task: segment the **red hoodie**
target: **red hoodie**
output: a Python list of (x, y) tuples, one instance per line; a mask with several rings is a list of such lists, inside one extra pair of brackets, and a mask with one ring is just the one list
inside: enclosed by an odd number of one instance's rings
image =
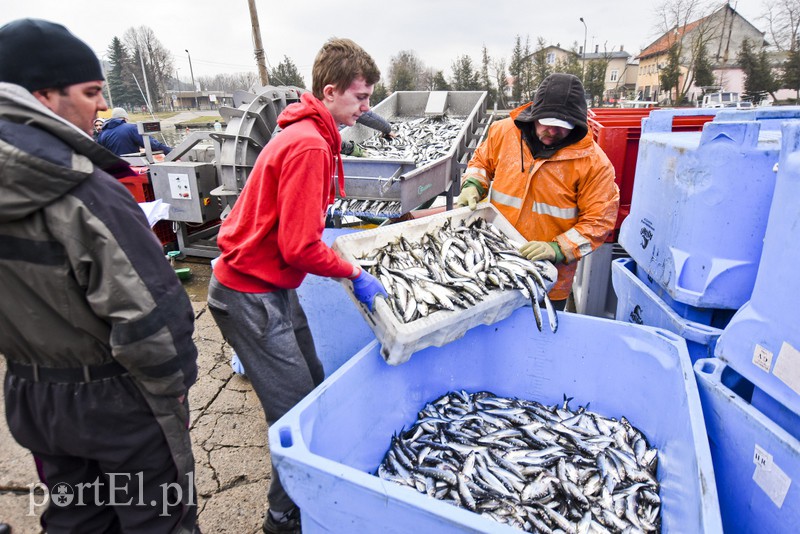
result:
[(339, 155), (341, 139), (333, 117), (324, 105), (309, 92), (301, 95), (301, 102), (287, 106), (277, 119), (282, 130), (261, 151), (245, 185), (230, 214), (221, 225), (217, 242), (222, 253), (215, 266), (215, 277), (225, 286), (241, 292), (254, 293), (297, 288), (308, 273), (328, 277), (349, 277), (354, 270), (352, 265), (341, 258), (321, 240), (327, 208), (335, 199), (334, 174), (339, 174), (340, 190), (343, 190), (343, 170)]

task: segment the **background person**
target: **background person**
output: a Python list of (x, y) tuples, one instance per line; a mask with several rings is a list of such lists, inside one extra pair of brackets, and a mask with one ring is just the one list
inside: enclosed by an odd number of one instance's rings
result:
[(102, 129), (104, 123), (104, 119), (98, 117), (98, 118), (95, 119), (94, 124), (92, 135), (96, 142)]
[[(8, 361), (4, 387), (7, 424), (16, 441), (31, 451), (43, 482), (52, 490), (71, 488), (74, 502), (58, 506), (51, 501), (42, 518), (47, 533), (84, 532), (191, 532), (195, 529), (196, 511), (193, 483), (194, 463), (188, 429), (187, 391), (195, 380), (197, 351), (192, 340), (194, 314), (188, 297), (164, 256), (162, 248), (132, 196), (110, 173), (134, 175), (128, 165), (91, 139), (94, 118), (107, 107), (102, 94), (103, 76), (99, 61), (90, 48), (61, 25), (42, 20), (20, 19), (0, 27), (0, 186), (0, 351)], [(128, 491), (114, 492), (116, 503), (132, 499), (145, 505), (111, 506), (108, 476), (113, 472)]]
[(612, 164), (587, 130), (587, 106), (583, 87), (577, 76), (557, 72), (545, 78), (535, 93), (533, 101), (512, 111), (510, 117), (496, 122), (491, 125), (486, 139), (477, 148), (462, 178), (462, 188), (456, 204), (475, 209), (477, 202), (486, 196), (491, 184), (491, 195), (489, 199), (528, 241), (519, 251), (530, 260), (550, 260), (558, 268), (558, 279), (549, 294), (556, 309), (563, 309), (570, 293), (578, 259), (590, 253), (602, 244), (615, 226), (619, 204), (619, 193)]
[[(326, 209), (335, 199), (335, 179), (344, 192), (344, 176), (340, 154), (339, 124), (350, 126), (369, 108), (369, 97), (381, 75), (372, 58), (357, 44), (347, 39), (331, 39), (319, 51), (312, 70), (313, 91), (302, 95), (300, 102), (287, 106), (277, 119), (282, 133), (273, 137), (260, 153), (240, 197), (221, 226), (217, 241), (221, 253), (213, 269), (207, 303), (223, 335), (236, 352), (262, 404), (268, 424), (273, 424), (324, 379), (324, 369), (317, 355), (305, 315), (295, 291), (308, 273), (320, 276), (351, 279), (356, 297), (371, 308), (376, 294), (387, 295), (378, 280), (340, 257), (322, 241)], [(263, 526), (265, 532), (300, 532), (299, 511), (285, 491), (273, 466), (271, 483), (268, 494), (269, 506)]]
[[(125, 109), (117, 107), (113, 108), (111, 118), (105, 122), (103, 129), (98, 138), (98, 142), (111, 151), (118, 155), (137, 153), (144, 149), (145, 142), (142, 135), (138, 131), (137, 126), (128, 122), (128, 114)], [(161, 151), (167, 155), (172, 149), (168, 146), (151, 137), (150, 142), (153, 151)]]

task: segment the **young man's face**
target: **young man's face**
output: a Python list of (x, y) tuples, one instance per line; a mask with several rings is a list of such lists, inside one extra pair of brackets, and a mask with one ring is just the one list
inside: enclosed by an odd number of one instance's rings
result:
[(540, 124), (539, 121), (535, 121), (535, 127), (536, 135), (543, 145), (548, 146), (556, 144), (568, 136), (571, 130), (556, 126), (548, 126)]
[(104, 111), (108, 109), (102, 93), (103, 80), (98, 80), (70, 85), (63, 89), (50, 89), (38, 90), (33, 93), (35, 97), (53, 112), (90, 135), (93, 131), (93, 124), (99, 111)]
[(323, 89), (324, 103), (333, 116), (334, 120), (339, 124), (349, 126), (353, 126), (361, 115), (370, 109), (369, 103), (369, 99), (373, 91), (374, 85), (368, 85), (363, 77), (357, 77), (345, 91), (341, 92), (334, 88), (333, 85), (328, 85)]

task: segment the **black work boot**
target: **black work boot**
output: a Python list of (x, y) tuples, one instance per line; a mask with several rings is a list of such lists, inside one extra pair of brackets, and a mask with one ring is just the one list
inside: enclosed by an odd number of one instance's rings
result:
[(300, 513), (299, 508), (295, 507), (290, 510), (281, 514), (274, 514), (278, 516), (273, 518), (273, 513), (268, 509), (262, 528), (263, 532), (267, 534), (301, 534)]

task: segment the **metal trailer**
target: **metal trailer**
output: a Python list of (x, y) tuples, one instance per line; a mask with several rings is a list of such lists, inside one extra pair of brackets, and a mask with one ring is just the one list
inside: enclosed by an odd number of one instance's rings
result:
[[(277, 117), (286, 106), (297, 101), (305, 90), (295, 87), (266, 86), (252, 91), (235, 91), (233, 97), (235, 107), (221, 107), (219, 111), (227, 125), (224, 132), (195, 132), (173, 149), (163, 162), (151, 164), (150, 171), (155, 197), (171, 205), (169, 220), (176, 221), (178, 246), (182, 254), (194, 256), (213, 258), (220, 254), (215, 239), (221, 222), (227, 215), (240, 195), (259, 153), (271, 138), (277, 126)], [(210, 158), (207, 151), (200, 151), (195, 146), (205, 142), (213, 143), (213, 154)], [(199, 153), (205, 154), (201, 159), (195, 156)]]
[[(464, 119), (464, 125), (446, 155), (419, 166), (413, 161), (385, 158), (343, 157), (346, 198), (400, 202), (399, 214), (405, 214), (442, 194), (446, 196), (447, 209), (453, 209), (453, 195), (457, 195), (460, 189), (460, 177), (475, 149), (486, 133), (493, 118), (486, 110), (487, 93), (480, 91), (396, 91), (371, 110), (390, 122), (405, 121), (428, 117), (446, 117)], [(342, 140), (362, 143), (376, 134), (375, 130), (359, 124), (341, 130)]]

